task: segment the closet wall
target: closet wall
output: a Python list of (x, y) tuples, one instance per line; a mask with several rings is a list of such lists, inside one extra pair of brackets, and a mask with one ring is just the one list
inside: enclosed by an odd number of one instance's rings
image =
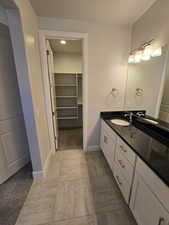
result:
[(60, 53), (61, 52), (57, 53), (54, 53), (54, 67), (56, 91), (56, 102), (58, 122), (59, 128), (69, 128), (82, 127), (82, 58), (81, 54), (77, 53), (64, 53), (66, 52)]
[(55, 53), (54, 58), (54, 67), (55, 73), (81, 73), (82, 71), (82, 58), (81, 54), (77, 53)]

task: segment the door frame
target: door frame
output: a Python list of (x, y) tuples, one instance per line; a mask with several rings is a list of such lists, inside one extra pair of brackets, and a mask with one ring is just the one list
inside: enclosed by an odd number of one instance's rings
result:
[(49, 97), (48, 92), (50, 87), (48, 82), (45, 82), (47, 71), (46, 48), (46, 39), (59, 39), (57, 38), (73, 39), (77, 40), (81, 39), (82, 41), (82, 47), (83, 51), (82, 55), (83, 55), (82, 71), (83, 77), (82, 75), (83, 94), (82, 92), (83, 106), (83, 150), (87, 152), (87, 135), (88, 115), (88, 110), (87, 112), (88, 106), (88, 34), (86, 33), (67, 32), (63, 31), (45, 30), (40, 30), (39, 32), (40, 48), (41, 58), (42, 68), (42, 72), (44, 88), (46, 105), (46, 112), (47, 116), (49, 133), (51, 143), (51, 149), (52, 153), (55, 153), (54, 142), (55, 139), (54, 134), (52, 126), (51, 128), (52, 111), (51, 107), (49, 107), (51, 99)]

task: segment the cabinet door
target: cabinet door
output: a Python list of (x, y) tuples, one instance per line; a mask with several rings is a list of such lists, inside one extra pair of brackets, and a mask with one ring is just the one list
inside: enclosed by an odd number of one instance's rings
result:
[(113, 170), (113, 164), (115, 157), (115, 149), (116, 141), (111, 137), (110, 137), (104, 129), (101, 129), (101, 137), (100, 146), (108, 163), (112, 170)]
[(135, 218), (139, 225), (168, 225), (169, 223), (169, 214), (161, 204), (154, 194), (144, 182), (144, 180), (136, 174), (136, 175), (132, 192), (130, 204), (130, 207), (135, 217)]
[(117, 151), (121, 153), (130, 163), (134, 166), (136, 158), (136, 155), (130, 147), (119, 137), (118, 136), (117, 143)]

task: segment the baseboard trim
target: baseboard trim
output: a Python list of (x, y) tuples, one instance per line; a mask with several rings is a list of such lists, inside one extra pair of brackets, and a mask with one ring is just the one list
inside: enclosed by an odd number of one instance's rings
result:
[(5, 175), (0, 177), (0, 184), (4, 183), (6, 181), (12, 176), (25, 166), (26, 166), (26, 165), (30, 160), (29, 156), (26, 154), (24, 157), (19, 159), (15, 161), (10, 164), (7, 172)]
[(51, 158), (54, 153), (50, 150), (50, 152), (49, 152), (46, 160), (44, 164), (43, 170), (38, 171), (34, 171), (32, 172), (33, 176), (34, 179), (38, 179), (43, 178), (46, 176), (46, 172), (50, 164), (50, 162)]
[(46, 173), (50, 164), (51, 158), (54, 153), (50, 150), (50, 152), (48, 154), (47, 158), (45, 162), (44, 169), (43, 168), (44, 172), (44, 176), (46, 176)]
[(100, 146), (98, 145), (92, 145), (87, 147), (87, 151), (100, 151)]
[(27, 155), (25, 155), (21, 158), (11, 163), (8, 167), (9, 167), (9, 171), (8, 173), (9, 177), (16, 173), (18, 171), (26, 165), (30, 160), (29, 155), (25, 154)]
[(43, 171), (42, 170), (40, 171), (33, 171), (32, 174), (34, 179), (39, 179), (44, 177)]

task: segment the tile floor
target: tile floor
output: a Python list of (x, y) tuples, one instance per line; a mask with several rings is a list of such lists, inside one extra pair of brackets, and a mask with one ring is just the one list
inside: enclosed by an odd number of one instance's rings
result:
[(32, 186), (24, 205), (18, 218), (16, 225), (137, 225), (130, 211), (125, 203), (115, 182), (112, 174), (101, 152), (93, 152), (87, 153), (77, 150), (71, 150), (69, 151), (58, 151), (53, 157), (45, 179), (35, 180)]
[(83, 145), (83, 139), (82, 128), (74, 128), (72, 129), (60, 129), (59, 132), (59, 149), (60, 151), (64, 150), (77, 149), (82, 149)]
[(0, 225), (14, 225), (16, 222), (18, 216), (23, 205), (30, 188), (32, 184), (33, 179), (32, 178), (32, 169), (30, 164), (28, 164), (28, 165), (21, 169), (21, 170), (11, 177), (4, 183), (0, 185)]

